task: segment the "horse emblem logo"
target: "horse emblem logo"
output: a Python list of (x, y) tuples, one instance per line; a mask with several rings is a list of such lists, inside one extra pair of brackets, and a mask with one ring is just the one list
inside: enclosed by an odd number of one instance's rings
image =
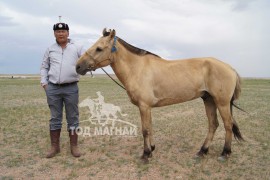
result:
[(88, 119), (86, 120), (80, 121), (81, 123), (85, 122), (89, 122), (92, 124), (89, 126), (80, 126), (76, 129), (75, 129), (77, 134), (85, 136), (111, 135), (133, 137), (137, 136), (137, 126), (127, 121), (121, 120), (124, 119), (122, 118), (127, 116), (127, 114), (123, 114), (120, 107), (113, 104), (107, 103), (104, 101), (104, 97), (101, 94), (99, 91), (96, 93), (98, 97), (94, 99), (92, 99), (88, 97), (79, 104), (79, 107), (88, 109), (90, 115)]
[(95, 94), (97, 94), (98, 98), (94, 99), (92, 99), (89, 97), (88, 97), (79, 104), (79, 107), (87, 107), (90, 113), (90, 116), (88, 120), (85, 120), (92, 122), (90, 123), (96, 125), (98, 124), (102, 126), (104, 126), (112, 123), (114, 126), (115, 121), (123, 121), (119, 119), (122, 117), (127, 116), (127, 114), (123, 114), (120, 107), (110, 103), (105, 103), (104, 98), (101, 94), (101, 92), (99, 91)]

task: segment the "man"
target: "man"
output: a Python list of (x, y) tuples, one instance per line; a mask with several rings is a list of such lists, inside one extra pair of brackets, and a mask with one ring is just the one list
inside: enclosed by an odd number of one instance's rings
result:
[(78, 95), (78, 87), (77, 83), (79, 80), (79, 76), (76, 72), (75, 68), (77, 60), (82, 54), (84, 50), (83, 50), (82, 46), (76, 45), (72, 40), (68, 39), (69, 35), (69, 28), (68, 24), (62, 23), (58, 23), (53, 26), (54, 34), (56, 42), (47, 49), (44, 56), (41, 67), (41, 86), (45, 89), (47, 98), (47, 102), (49, 106), (51, 114), (50, 124), (49, 122), (51, 144), (51, 148), (46, 156), (47, 158), (51, 158), (60, 152), (60, 147), (59, 142), (62, 125), (63, 106), (65, 108), (67, 123), (67, 129), (69, 133), (70, 141), (71, 154), (75, 157), (80, 157), (81, 155), (77, 144), (78, 140), (78, 136), (74, 130), (79, 126)]

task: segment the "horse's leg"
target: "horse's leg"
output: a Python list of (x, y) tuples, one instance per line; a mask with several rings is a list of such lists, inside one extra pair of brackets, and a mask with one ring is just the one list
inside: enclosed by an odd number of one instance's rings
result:
[(152, 155), (152, 149), (154, 146), (151, 147), (151, 138), (152, 134), (151, 113), (151, 108), (147, 106), (139, 106), (140, 114), (141, 116), (142, 132), (144, 140), (144, 149), (142, 157), (143, 160), (147, 162), (149, 157), (153, 156)]
[(219, 111), (224, 123), (224, 127), (226, 132), (225, 137), (225, 141), (224, 148), (219, 159), (220, 160), (224, 160), (228, 158), (231, 153), (231, 149), (232, 135), (232, 129), (233, 125), (231, 112), (230, 109), (230, 104), (228, 103), (225, 105), (218, 105), (218, 107)]
[(155, 149), (155, 147), (153, 139), (153, 128), (152, 123), (152, 119), (150, 116), (150, 138), (149, 136), (150, 140), (151, 151), (152, 153)]
[(215, 103), (212, 97), (211, 96), (207, 96), (209, 97), (203, 99), (204, 101), (205, 108), (207, 117), (208, 118), (209, 128), (208, 133), (203, 145), (202, 146), (200, 150), (196, 155), (200, 157), (205, 155), (208, 153), (208, 149), (213, 139), (214, 135), (214, 134), (216, 130), (219, 125), (217, 117), (217, 108)]

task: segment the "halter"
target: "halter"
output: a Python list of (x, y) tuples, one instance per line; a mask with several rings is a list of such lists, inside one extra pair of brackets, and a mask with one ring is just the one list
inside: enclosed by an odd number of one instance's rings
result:
[(114, 35), (114, 40), (113, 45), (111, 51), (113, 53), (117, 51), (116, 44), (117, 37), (115, 36)]
[[(105, 61), (109, 61), (108, 60), (110, 61), (110, 65), (113, 61), (111, 59), (112, 53), (116, 52), (117, 51), (116, 44), (117, 37), (115, 35), (113, 45), (111, 49), (111, 53), (109, 57), (109, 58), (102, 60), (98, 62), (96, 62), (94, 63), (94, 67), (95, 67), (99, 64)], [(87, 51), (85, 52), (90, 58), (94, 59), (93, 56), (91, 56)]]
[[(95, 67), (99, 64), (105, 61), (109, 61), (108, 60), (110, 61), (110, 65), (113, 61), (111, 59), (112, 54), (110, 54), (110, 57), (106, 59), (102, 60), (98, 62), (95, 62), (91, 67), (91, 68), (94, 67)], [(93, 56), (91, 56), (87, 51), (85, 52), (90, 58), (94, 59)], [(90, 68), (87, 68), (90, 72), (91, 71)]]
[[(116, 52), (117, 51), (116, 44), (117, 38), (118, 37), (114, 36), (114, 40), (113, 45), (111, 49), (111, 53), (108, 59), (105, 59), (94, 64), (94, 68), (95, 67), (99, 64), (105, 61), (109, 60), (110, 62), (109, 66), (112, 62), (113, 64), (113, 61), (111, 59), (112, 53)], [(125, 90), (126, 90), (125, 87), (120, 84), (115, 80), (101, 67), (101, 68), (106, 74), (108, 76), (117, 84), (122, 88)], [(95, 59), (89, 54), (86, 50), (86, 53), (90, 58)], [(89, 69), (92, 77), (93, 76), (92, 72), (88, 67), (88, 71)]]

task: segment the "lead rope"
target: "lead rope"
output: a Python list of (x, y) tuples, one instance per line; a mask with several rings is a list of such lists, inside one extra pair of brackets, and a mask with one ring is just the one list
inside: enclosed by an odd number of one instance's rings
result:
[(91, 76), (93, 78), (92, 70), (91, 72), (90, 70)]
[(112, 80), (118, 85), (125, 90), (126, 90), (124, 86), (120, 84), (109, 75), (102, 67), (101, 68), (106, 74), (106, 75), (110, 77), (111, 79)]

